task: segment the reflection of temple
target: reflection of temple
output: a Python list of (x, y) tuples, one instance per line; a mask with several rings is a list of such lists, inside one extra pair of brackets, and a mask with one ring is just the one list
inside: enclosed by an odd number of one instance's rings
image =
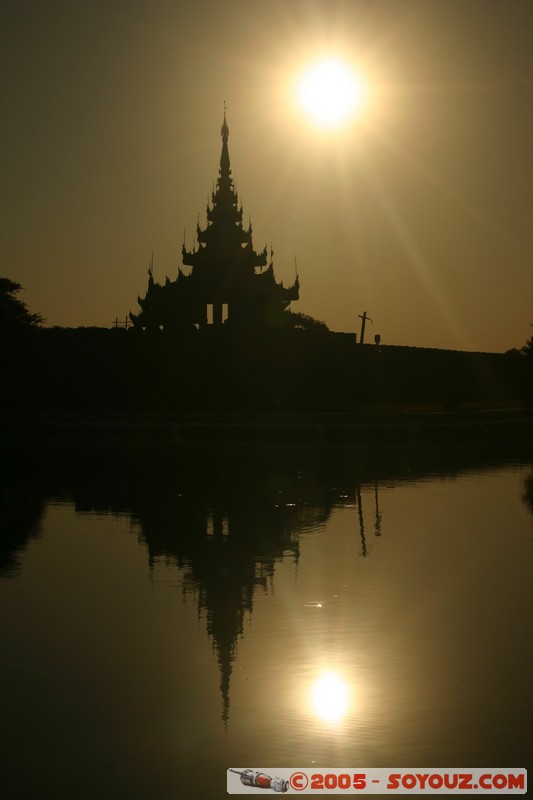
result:
[(282, 314), (292, 300), (297, 300), (299, 295), (298, 277), (292, 286), (286, 288), (275, 280), (271, 253), (267, 267), (267, 247), (260, 253), (253, 251), (252, 228), (244, 229), (242, 221), (243, 209), (238, 206), (238, 196), (232, 181), (228, 145), (229, 130), (225, 115), (221, 131), (223, 145), (216, 191), (212, 192), (212, 206), (207, 208), (207, 226), (202, 230), (197, 224), (197, 246), (188, 252), (183, 244), (182, 255), (183, 264), (192, 268), (188, 275), (179, 268), (177, 279), (171, 282), (168, 277), (164, 286), (154, 282), (151, 268), (149, 272), (148, 288), (144, 298), (137, 298), (142, 310), (139, 314), (129, 313), (135, 327), (144, 329), (189, 330), (196, 326), (205, 327), (208, 322), (208, 311), (212, 312), (212, 325), (220, 326), (224, 321), (233, 326), (251, 327), (274, 321)]
[[(254, 527), (267, 508), (255, 508), (248, 519), (235, 519), (233, 513), (226, 515), (215, 509), (191, 507), (189, 519), (183, 519), (181, 528), (187, 541), (178, 541), (175, 535), (167, 538), (143, 524), (143, 535), (148, 547), (151, 561), (174, 560), (183, 572), (183, 593), (193, 596), (197, 605), (198, 618), (204, 621), (219, 668), (222, 700), (222, 720), (226, 726), (229, 718), (230, 700), (230, 678), (239, 640), (242, 635), (245, 616), (252, 614), (255, 592), (268, 589), (272, 585), (276, 563), (287, 555), (298, 558), (298, 539), (286, 514), (270, 515), (271, 531), (260, 543), (256, 537)], [(186, 527), (195, 523), (199, 524), (196, 530)]]
[[(302, 482), (295, 470), (282, 471), (273, 464), (257, 465), (252, 474), (245, 464), (225, 459), (222, 471), (203, 467), (201, 481), (190, 480), (192, 473), (179, 484), (180, 492), (176, 492), (176, 474), (169, 482), (159, 474), (158, 503), (137, 501), (132, 512), (142, 531), (141, 536), (147, 545), (150, 564), (175, 562), (183, 573), (183, 594), (193, 597), (197, 607), (198, 618), (204, 621), (219, 668), (223, 723), (228, 724), (230, 707), (230, 680), (239, 640), (242, 636), (245, 617), (252, 614), (256, 592), (271, 590), (276, 564), (288, 555), (297, 561), (299, 554), (299, 537), (302, 530), (313, 529), (328, 518), (331, 506), (317, 492), (317, 486), (313, 479)], [(276, 479), (272, 482), (272, 468), (277, 472)]]

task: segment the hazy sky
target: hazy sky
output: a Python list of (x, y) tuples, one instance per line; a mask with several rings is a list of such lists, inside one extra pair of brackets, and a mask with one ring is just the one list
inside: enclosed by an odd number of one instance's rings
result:
[[(335, 331), (358, 331), (363, 310), (370, 314), (369, 338), (379, 332), (384, 343), (495, 351), (521, 346), (533, 333), (533, 7), (531, 0), (267, 0), (1, 0), (2, 174), (2, 274), (23, 284), (30, 311), (43, 313), (49, 325), (110, 325), (116, 316), (124, 318), (146, 289), (148, 263), (154, 250), (154, 279), (176, 278), (184, 235), (188, 249), (193, 245), (197, 220), (204, 226), (206, 202), (217, 176), (224, 99), (228, 107), (230, 158), (246, 221), (251, 215), (256, 250), (273, 245), (276, 277), (290, 284), (297, 258), (302, 298), (292, 308), (322, 319)], [(356, 64), (368, 87), (367, 101), (357, 120), (328, 134), (301, 117), (290, 93), (295, 73), (316, 57), (333, 52)]]

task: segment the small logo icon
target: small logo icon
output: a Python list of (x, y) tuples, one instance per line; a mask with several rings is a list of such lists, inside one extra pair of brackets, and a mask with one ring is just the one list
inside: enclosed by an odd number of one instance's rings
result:
[(289, 785), (289, 781), (284, 779), (275, 777), (273, 778), (263, 773), (258, 772), (251, 769), (246, 769), (242, 771), (233, 769), (229, 769), (230, 772), (240, 775), (241, 783), (246, 786), (264, 789), (269, 789), (275, 792), (284, 793), (288, 791)]

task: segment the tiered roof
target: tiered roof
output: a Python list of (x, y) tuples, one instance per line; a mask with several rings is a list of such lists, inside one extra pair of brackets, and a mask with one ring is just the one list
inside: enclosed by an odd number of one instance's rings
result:
[(139, 314), (129, 314), (135, 327), (176, 329), (207, 325), (207, 305), (213, 305), (213, 325), (222, 324), (222, 306), (227, 305), (228, 313), (227, 324), (238, 326), (257, 326), (284, 312), (292, 300), (298, 300), (299, 288), (298, 277), (292, 286), (286, 288), (275, 280), (271, 251), (269, 261), (266, 247), (259, 253), (253, 249), (252, 226), (243, 227), (243, 210), (233, 183), (228, 146), (229, 131), (225, 112), (221, 130), (222, 144), (219, 172), (216, 189), (211, 196), (212, 205), (207, 207), (207, 224), (204, 229), (197, 225), (197, 242), (191, 251), (182, 248), (182, 264), (192, 267), (189, 274), (180, 269), (175, 281), (167, 280), (164, 286), (154, 282), (151, 269), (145, 298), (137, 298), (142, 310)]

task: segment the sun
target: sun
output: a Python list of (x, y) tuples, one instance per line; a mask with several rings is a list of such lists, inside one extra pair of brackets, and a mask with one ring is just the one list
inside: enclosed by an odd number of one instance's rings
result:
[(348, 686), (345, 681), (334, 672), (327, 672), (320, 677), (313, 685), (311, 702), (314, 712), (325, 721), (330, 722), (337, 722), (346, 714), (349, 703), (349, 693)]
[(360, 109), (365, 93), (363, 84), (360, 78), (348, 63), (336, 58), (327, 58), (314, 63), (301, 74), (296, 84), (296, 100), (301, 111), (317, 124), (323, 127), (329, 128), (336, 127), (348, 121)]

